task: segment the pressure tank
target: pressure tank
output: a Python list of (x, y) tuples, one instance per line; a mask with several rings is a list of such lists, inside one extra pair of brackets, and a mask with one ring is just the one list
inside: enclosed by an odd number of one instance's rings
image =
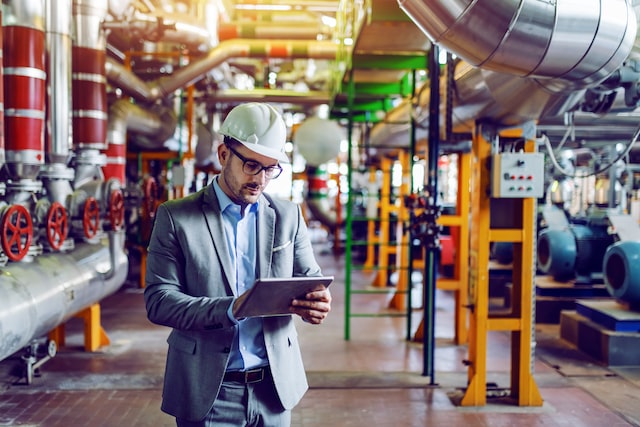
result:
[(337, 157), (340, 152), (340, 143), (345, 137), (343, 129), (333, 120), (322, 119), (318, 117), (311, 117), (303, 122), (295, 133), (293, 139), (300, 153), (304, 158), (308, 165), (317, 167)]
[(634, 241), (621, 241), (613, 244), (607, 249), (603, 261), (603, 269), (605, 285), (610, 295), (615, 298), (629, 303), (633, 305), (640, 304), (640, 242)]

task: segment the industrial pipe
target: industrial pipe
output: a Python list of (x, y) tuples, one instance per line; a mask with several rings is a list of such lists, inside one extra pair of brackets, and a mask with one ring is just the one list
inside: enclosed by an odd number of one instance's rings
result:
[(124, 232), (112, 232), (98, 244), (79, 243), (70, 253), (55, 253), (45, 254), (35, 257), (29, 262), (11, 263), (4, 267), (0, 282), (0, 361), (28, 345), (32, 340), (40, 338), (84, 309), (117, 291), (125, 281), (128, 273), (128, 259), (124, 249)]
[[(431, 40), (461, 58), (455, 66), (455, 97), (452, 114), (453, 132), (469, 134), (478, 118), (490, 119), (497, 124), (513, 126), (533, 120), (542, 121), (548, 117), (559, 116), (573, 108), (582, 98), (586, 89), (597, 86), (621, 66), (632, 50), (637, 28), (636, 16), (630, 2), (619, 0), (606, 3), (602, 0), (549, 2), (526, 0), (515, 2), (507, 0), (485, 0), (454, 2), (450, 0), (398, 0), (400, 7)], [(427, 139), (429, 94), (427, 90), (418, 90), (418, 95), (413, 99), (404, 101), (386, 115), (385, 121), (377, 124), (371, 129), (370, 146), (375, 147), (408, 147), (408, 132), (411, 118), (416, 122), (416, 140)]]

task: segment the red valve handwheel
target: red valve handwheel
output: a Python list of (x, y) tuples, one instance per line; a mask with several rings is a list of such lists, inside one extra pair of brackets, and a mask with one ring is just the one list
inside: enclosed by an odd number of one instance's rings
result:
[(47, 233), (47, 238), (50, 246), (55, 250), (59, 250), (66, 239), (68, 231), (67, 222), (67, 213), (63, 205), (58, 202), (54, 202), (50, 208), (47, 217), (47, 223), (46, 227)]
[(113, 230), (119, 230), (122, 226), (124, 222), (124, 196), (121, 190), (117, 189), (112, 191), (110, 196), (109, 213), (109, 217), (111, 224)]
[(100, 215), (99, 205), (96, 199), (90, 196), (85, 202), (84, 206), (83, 219), (83, 224), (84, 234), (86, 238), (91, 238), (96, 236), (98, 231)]
[(24, 206), (20, 205), (12, 205), (6, 212), (1, 221), (2, 234), (0, 238), (0, 242), (4, 251), (9, 259), (13, 261), (20, 261), (27, 253), (32, 240), (33, 226), (30, 214)]
[(153, 218), (155, 215), (157, 196), (157, 187), (156, 180), (152, 177), (148, 177), (145, 183), (144, 194), (144, 202), (147, 212), (149, 218)]

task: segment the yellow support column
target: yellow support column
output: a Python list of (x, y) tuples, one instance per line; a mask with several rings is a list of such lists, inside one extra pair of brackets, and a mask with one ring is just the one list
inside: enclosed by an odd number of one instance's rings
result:
[(381, 165), (383, 176), (383, 181), (381, 189), (380, 208), (380, 214), (378, 246), (378, 271), (373, 281), (373, 286), (378, 287), (386, 287), (388, 278), (389, 257), (391, 254), (391, 248), (389, 244), (390, 233), (389, 232), (390, 218), (392, 207), (390, 202), (391, 194), (391, 170), (393, 162), (387, 158), (381, 158)]
[[(74, 317), (82, 319), (84, 324), (84, 349), (88, 352), (93, 352), (103, 346), (110, 344), (110, 340), (101, 325), (100, 315), (100, 305), (97, 303), (75, 314)], [(56, 342), (59, 348), (65, 346), (66, 336), (65, 324), (63, 323), (49, 332), (47, 337)]]
[[(461, 406), (480, 406), (486, 404), (486, 380), (487, 336), (489, 331), (511, 331), (511, 369), (510, 396), (521, 406), (542, 406), (542, 399), (532, 375), (533, 305), (533, 247), (535, 240), (535, 198), (509, 199), (514, 211), (519, 211), (522, 222), (512, 229), (491, 229), (490, 171), (488, 167), (491, 156), (491, 142), (484, 138), (482, 125), (477, 125), (473, 140), (473, 156), (471, 205), (472, 223), (470, 234), (470, 255), (469, 296), (471, 308), (469, 336), (468, 387), (461, 401)], [(507, 314), (491, 316), (488, 308), (489, 280), (489, 243), (499, 241), (514, 242), (512, 311)], [(531, 141), (526, 141), (525, 152), (535, 152), (535, 144)], [(508, 131), (505, 136), (517, 136)], [(493, 137), (503, 136), (494, 133)]]
[(471, 174), (471, 153), (458, 153), (458, 188), (456, 206), (456, 215), (442, 215), (437, 222), (441, 225), (457, 229), (458, 235), (454, 242), (456, 253), (454, 264), (454, 279), (445, 279), (439, 278), (436, 283), (438, 289), (454, 291), (455, 304), (454, 341), (457, 345), (466, 343), (468, 339), (468, 314), (467, 307), (468, 303), (469, 257), (469, 229), (470, 193), (469, 185)]
[(487, 167), (487, 160), (490, 156), (490, 144), (481, 138), (477, 128), (472, 143), (471, 194), (471, 225), (469, 236), (469, 301), (471, 308), (469, 323), (468, 370), (468, 387), (461, 402), (461, 406), (481, 406), (486, 404), (486, 362), (488, 318), (488, 270), (489, 256), (490, 200), (486, 192), (489, 187), (489, 171)]
[(456, 319), (455, 324), (455, 340), (456, 344), (463, 344), (468, 342), (468, 314), (467, 310), (468, 300), (469, 261), (469, 234), (470, 226), (469, 222), (470, 202), (471, 204), (470, 195), (463, 190), (468, 188), (471, 177), (471, 165), (472, 153), (458, 153), (458, 177), (457, 214), (460, 219), (460, 223), (458, 229), (458, 241), (456, 247), (457, 251), (454, 266), (458, 283), (458, 288), (455, 294)]
[[(373, 195), (368, 193), (367, 206), (367, 243), (367, 255), (363, 266), (363, 270), (371, 270), (376, 264), (376, 224), (381, 222), (376, 220), (379, 214), (380, 204), (379, 200), (375, 201), (377, 207), (375, 216), (370, 215), (374, 212), (369, 212), (369, 206), (373, 201)], [(375, 172), (375, 168), (370, 168), (369, 175), (369, 183), (374, 185), (376, 179)]]
[[(521, 319), (520, 328), (512, 332), (511, 383), (512, 396), (517, 400), (519, 406), (541, 406), (543, 401), (532, 374), (534, 329), (535, 323), (533, 306), (534, 279), (535, 267), (534, 263), (535, 257), (534, 251), (537, 216), (535, 198), (522, 199), (522, 243), (514, 243), (513, 282), (513, 303), (512, 316)], [(526, 141), (525, 151), (530, 152), (537, 151), (534, 141)]]
[(84, 347), (86, 352), (93, 352), (103, 346), (110, 344), (110, 340), (101, 325), (100, 314), (100, 305), (96, 303), (78, 313), (76, 316), (82, 318), (84, 322)]
[(398, 195), (396, 237), (396, 264), (398, 276), (396, 287), (396, 291), (389, 304), (389, 308), (400, 310), (405, 310), (407, 307), (407, 294), (410, 290), (411, 286), (411, 278), (409, 274), (409, 269), (411, 260), (410, 253), (413, 244), (409, 240), (409, 231), (405, 229), (405, 225), (410, 221), (409, 212), (404, 203), (404, 197), (410, 195), (412, 174), (411, 167), (412, 160), (408, 154), (401, 151), (398, 158), (402, 168), (402, 181)]

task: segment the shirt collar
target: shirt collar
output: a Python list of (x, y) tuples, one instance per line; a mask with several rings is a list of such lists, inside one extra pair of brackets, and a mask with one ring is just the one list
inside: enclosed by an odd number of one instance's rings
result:
[[(216, 193), (220, 206), (221, 212), (225, 212), (225, 210), (231, 206), (236, 208), (236, 212), (240, 213), (239, 212), (239, 205), (235, 204), (229, 197), (221, 188), (218, 182), (218, 175), (212, 181), (213, 188)], [(247, 206), (245, 213), (250, 212), (257, 212), (258, 202), (256, 202)]]

